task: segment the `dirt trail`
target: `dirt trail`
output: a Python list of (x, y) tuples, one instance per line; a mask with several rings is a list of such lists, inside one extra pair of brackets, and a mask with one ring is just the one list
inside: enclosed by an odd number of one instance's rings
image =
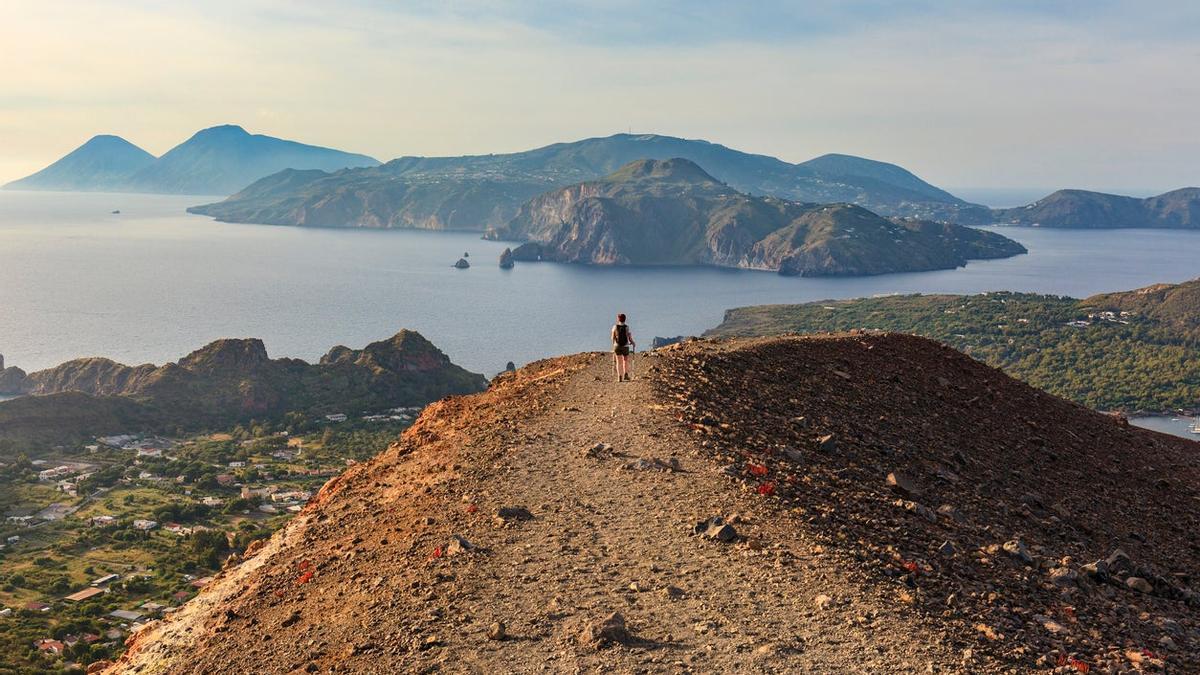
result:
[[(656, 356), (639, 356), (635, 381), (614, 383), (608, 355), (594, 354), (534, 363), (482, 395), (440, 404), (377, 461), (347, 472), (262, 551), (231, 571), (176, 616), (142, 634), (116, 669), (122, 672), (599, 672), (951, 672), (961, 669), (962, 646), (880, 587), (849, 578), (834, 558), (805, 536), (801, 520), (724, 474), (699, 443), (655, 398)], [(624, 617), (629, 638), (599, 650), (581, 642), (579, 634), (615, 611)], [(696, 521), (733, 514), (739, 542), (723, 543), (693, 535)], [(681, 471), (625, 468), (639, 460), (678, 460)], [(502, 523), (493, 516), (502, 507), (523, 507), (533, 517)], [(446, 545), (453, 534), (464, 536), (476, 549), (451, 556)], [(612, 446), (612, 457), (584, 452), (598, 442)], [(975, 672), (1002, 672), (976, 657)], [(504, 623), (504, 640), (488, 639), (497, 622)]]
[[(480, 501), (490, 506), (527, 505), (536, 518), (487, 542), (493, 551), (484, 559), (464, 567), (456, 585), (461, 593), (480, 602), (480, 614), (506, 623), (519, 640), (491, 645), (468, 657), (456, 652), (453, 660), (496, 673), (521, 663), (520, 670), (641, 669), (753, 670), (802, 672), (923, 671), (931, 664), (953, 664), (954, 658), (936, 645), (912, 643), (913, 621), (894, 612), (894, 604), (864, 595), (811, 549), (763, 498), (744, 492), (694, 447), (696, 442), (657, 405), (644, 374), (655, 359), (640, 357), (641, 378), (625, 383), (613, 383), (609, 361), (602, 356), (571, 379), (553, 409), (535, 419), (512, 440), (517, 444), (504, 460), (502, 479), (480, 489)], [(611, 612), (622, 613), (635, 639), (630, 648), (593, 652), (570, 648), (576, 622), (599, 619)], [(742, 543), (722, 544), (692, 534), (696, 521), (733, 514)], [(631, 468), (640, 460), (679, 460), (682, 472)], [(597, 459), (581, 452), (597, 443), (611, 444), (614, 457)], [(481, 648), (477, 636), (466, 635), (460, 646), (465, 653)], [(818, 609), (816, 597), (830, 595), (829, 606)]]

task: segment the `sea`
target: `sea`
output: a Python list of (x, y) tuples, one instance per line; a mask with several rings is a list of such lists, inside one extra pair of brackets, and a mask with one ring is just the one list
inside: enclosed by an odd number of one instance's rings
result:
[[(766, 272), (694, 267), (604, 268), (544, 263), (518, 263), (515, 269), (501, 270), (496, 263), (505, 243), (483, 241), (478, 233), (401, 230), (324, 229), (220, 223), (185, 211), (186, 207), (219, 199), (193, 196), (0, 191), (0, 351), (8, 364), (36, 371), (81, 356), (103, 356), (130, 364), (174, 360), (221, 337), (262, 337), (271, 355), (316, 359), (337, 344), (357, 348), (406, 328), (421, 332), (463, 367), (490, 375), (506, 367), (558, 354), (605, 349), (615, 313), (626, 312), (639, 346), (648, 346), (652, 337), (698, 334), (720, 322), (726, 309), (752, 304), (789, 303), (901, 293), (972, 293), (1005, 290), (1084, 296), (1200, 276), (1200, 231), (993, 228), (1025, 245), (1030, 253), (1005, 260), (977, 261), (955, 270), (849, 278), (793, 278)], [(472, 265), (467, 270), (452, 267), (464, 255)]]

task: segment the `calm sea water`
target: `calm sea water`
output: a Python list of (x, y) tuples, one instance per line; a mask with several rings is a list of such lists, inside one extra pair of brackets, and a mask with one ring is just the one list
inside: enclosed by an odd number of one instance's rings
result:
[(1181, 437), (1200, 442), (1200, 435), (1190, 432), (1190, 426), (1197, 420), (1193, 418), (1182, 416), (1150, 416), (1130, 418), (1132, 424), (1148, 429)]
[[(473, 233), (337, 230), (224, 224), (183, 212), (186, 206), (207, 201), (196, 197), (18, 192), (0, 191), (0, 351), (9, 363), (33, 371), (79, 356), (107, 356), (126, 363), (171, 361), (219, 337), (262, 337), (272, 355), (315, 359), (336, 344), (358, 347), (407, 327), (423, 333), (460, 364), (476, 372), (496, 373), (509, 359), (519, 364), (550, 355), (606, 348), (613, 315), (625, 311), (642, 346), (656, 335), (696, 334), (719, 323), (725, 309), (748, 304), (798, 302), (891, 293), (1021, 290), (1083, 296), (1200, 276), (1200, 232), (1129, 230), (1090, 232), (1008, 228), (1002, 232), (1026, 244), (1031, 253), (1002, 261), (975, 262), (958, 270), (847, 279), (784, 278), (772, 273), (698, 268), (608, 269), (540, 263), (500, 271), (495, 261), (505, 244), (482, 241)], [(458, 271), (450, 266), (467, 251), (473, 267)]]

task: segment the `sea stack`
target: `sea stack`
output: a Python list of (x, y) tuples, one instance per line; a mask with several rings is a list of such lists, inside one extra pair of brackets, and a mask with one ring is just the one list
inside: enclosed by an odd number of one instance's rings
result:
[(499, 258), (499, 267), (502, 269), (512, 269), (515, 265), (515, 261), (514, 261), (511, 248), (506, 248), (501, 254)]
[(469, 262), (464, 258), (460, 258), (454, 265), (455, 268), (462, 269), (466, 269), (470, 267)]

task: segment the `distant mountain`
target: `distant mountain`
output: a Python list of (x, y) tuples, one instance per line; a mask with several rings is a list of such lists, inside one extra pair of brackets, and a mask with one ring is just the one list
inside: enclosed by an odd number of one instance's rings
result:
[(1191, 229), (1200, 228), (1200, 188), (1183, 188), (1145, 199), (1081, 190), (1059, 190), (1032, 204), (1022, 207), (993, 210), (993, 218), (997, 223), (1057, 228), (1101, 229), (1108, 228), (1162, 228)]
[(154, 163), (154, 156), (120, 137), (111, 135), (97, 135), (56, 162), (32, 175), (7, 184), (4, 188), (27, 190), (62, 190), (67, 191), (90, 190), (119, 190), (124, 188), (132, 175)]
[(635, 160), (682, 158), (693, 161), (715, 178), (742, 192), (810, 202), (850, 202), (882, 214), (960, 222), (988, 222), (991, 214), (985, 207), (969, 204), (893, 165), (845, 155), (828, 155), (796, 165), (769, 156), (744, 153), (711, 142), (656, 135), (616, 134), (509, 154), (435, 158), (403, 157), (377, 167), (349, 170), (330, 175), (308, 172), (269, 176), (222, 202), (188, 209), (223, 221), (332, 227), (405, 228), (483, 230), (506, 225), (524, 202), (548, 190), (600, 178)]
[(230, 194), (259, 179), (286, 169), (337, 171), (345, 168), (377, 166), (379, 162), (371, 157), (260, 135), (252, 135), (237, 125), (224, 125), (203, 130), (157, 159), (123, 140), (113, 136), (99, 136), (41, 172), (8, 184), (5, 188), (18, 189), (135, 192), (203, 195)]
[(317, 169), (325, 171), (335, 171), (349, 167), (377, 166), (379, 162), (371, 157), (259, 135), (251, 135), (239, 126), (225, 125), (202, 130), (158, 159), (153, 165), (145, 168), (132, 177), (131, 186), (139, 191), (187, 194), (230, 194), (261, 178), (285, 169)]
[(207, 428), (253, 419), (268, 419), (294, 410), (312, 413), (355, 412), (401, 405), (424, 404), (448, 395), (477, 392), (486, 387), (487, 379), (454, 365), (445, 354), (416, 332), (404, 330), (387, 340), (374, 342), (361, 349), (336, 346), (315, 365), (296, 359), (270, 359), (261, 340), (254, 339), (220, 339), (171, 364), (127, 366), (102, 358), (77, 359), (49, 369), (27, 374), (13, 366), (0, 373), (0, 393), (27, 395), (0, 403), (0, 437), (56, 442), (120, 430), (122, 426), (133, 431)]
[(821, 205), (745, 195), (716, 180), (693, 161), (679, 158), (664, 160), (636, 160), (604, 178), (550, 191), (524, 204), (511, 222), (488, 233), (489, 238), (530, 241), (512, 252), (515, 260), (542, 260), (609, 265), (707, 265), (770, 270), (791, 276), (862, 275), (958, 267), (971, 259), (1005, 257), (1025, 252), (1019, 244), (996, 234), (964, 227), (911, 220), (888, 220), (858, 206), (846, 204)]

